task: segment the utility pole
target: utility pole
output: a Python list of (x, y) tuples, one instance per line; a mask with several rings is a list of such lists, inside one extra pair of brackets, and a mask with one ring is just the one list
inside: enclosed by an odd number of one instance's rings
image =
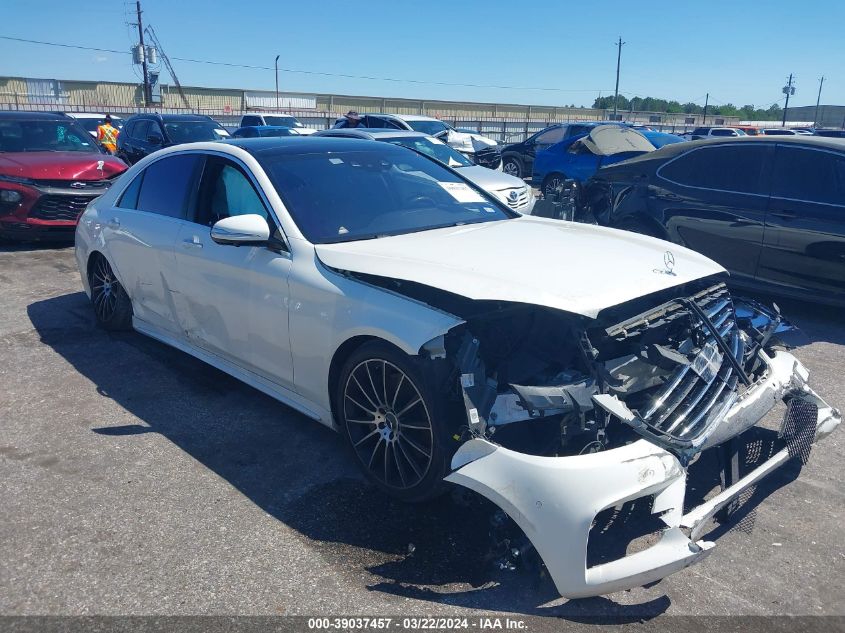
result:
[(785, 127), (788, 107), (789, 99), (790, 96), (795, 93), (795, 89), (793, 85), (793, 75), (794, 74), (790, 73), (787, 85), (783, 88), (783, 92), (786, 96), (785, 106), (783, 110), (782, 127)]
[(151, 94), (148, 71), (146, 50), (144, 42), (142, 19), (141, 16), (142, 14), (140, 0), (136, 1), (137, 22), (142, 63), (143, 79), (144, 85), (143, 89), (144, 99), (144, 105), (149, 106), (151, 102)]
[(822, 91), (822, 87), (825, 80), (824, 76), (820, 77), (820, 82), (814, 118), (813, 125), (814, 129), (817, 123), (819, 115), (820, 99)]
[(618, 107), (619, 79), (620, 75), (621, 57), (621, 50), (624, 43), (620, 36), (617, 43), (618, 51), (617, 63), (616, 76), (616, 82), (614, 104), (614, 120), (616, 120)]
[(707, 111), (709, 100), (709, 93), (706, 93), (706, 97), (705, 102), (703, 113), (702, 124), (703, 126), (706, 122)]
[(276, 103), (277, 111), (280, 111), (279, 86), (278, 85), (278, 62), (280, 55), (275, 56), (275, 83)]

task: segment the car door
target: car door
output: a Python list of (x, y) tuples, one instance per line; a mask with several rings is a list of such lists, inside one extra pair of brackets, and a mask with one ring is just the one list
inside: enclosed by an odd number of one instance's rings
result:
[(827, 149), (780, 143), (776, 148), (772, 178), (771, 196), (766, 216), (764, 243), (757, 275), (760, 281), (771, 283), (791, 291), (802, 291), (845, 299), (845, 153)]
[(120, 197), (116, 206), (102, 211), (104, 241), (108, 249), (107, 255), (132, 301), (134, 316), (157, 328), (174, 334), (180, 331), (172, 295), (175, 271), (174, 246), (195, 188), (201, 162), (197, 154), (179, 154), (164, 157), (154, 162), (136, 176)]
[(150, 128), (152, 122), (147, 119), (143, 119), (136, 122), (132, 131), (132, 137), (129, 141), (127, 148), (127, 154), (130, 160), (133, 164), (137, 162), (147, 155), (146, 148), (146, 141)]
[(566, 125), (542, 131), (525, 143), (525, 149), (522, 157), (524, 166), (524, 174), (533, 174), (533, 169), (534, 161), (538, 153), (547, 149), (568, 137), (568, 127)]
[(755, 143), (729, 143), (699, 147), (681, 154), (660, 167), (648, 192), (647, 204), (652, 216), (662, 223), (672, 240), (710, 257), (729, 270), (737, 281), (753, 282), (762, 248), (764, 223), (768, 199), (768, 185), (765, 177), (775, 144)]
[[(288, 281), (291, 259), (267, 200), (246, 167), (230, 158), (208, 153), (191, 220), (182, 226), (176, 244), (176, 262), (179, 286), (177, 301), (182, 331), (191, 344), (285, 387), (293, 387), (293, 375), (288, 328)], [(216, 222), (231, 215), (260, 214), (266, 219), (273, 235), (273, 246), (238, 246), (218, 244), (211, 239), (210, 228)]]

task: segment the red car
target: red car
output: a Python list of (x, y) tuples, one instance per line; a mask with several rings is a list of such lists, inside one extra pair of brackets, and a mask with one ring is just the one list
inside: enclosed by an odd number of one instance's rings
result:
[(102, 194), (127, 167), (123, 161), (105, 152), (73, 119), (60, 114), (25, 112), (0, 112), (0, 238), (31, 240), (58, 239), (72, 240), (78, 219), (90, 201)]

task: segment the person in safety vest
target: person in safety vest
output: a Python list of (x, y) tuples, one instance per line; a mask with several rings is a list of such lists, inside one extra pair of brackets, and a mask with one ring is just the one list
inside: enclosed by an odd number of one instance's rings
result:
[(98, 126), (97, 131), (97, 136), (98, 140), (106, 149), (109, 153), (114, 154), (116, 151), (116, 146), (119, 130), (111, 124), (111, 117), (107, 114), (105, 117), (104, 123)]

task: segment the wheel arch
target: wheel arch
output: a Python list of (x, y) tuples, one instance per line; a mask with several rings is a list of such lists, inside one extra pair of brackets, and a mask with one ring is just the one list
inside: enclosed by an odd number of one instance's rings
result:
[(631, 230), (625, 227), (632, 227), (638, 225), (648, 230), (647, 234), (668, 241), (672, 241), (666, 228), (648, 214), (642, 211), (633, 211), (614, 219), (611, 225), (614, 228), (625, 230)]
[(346, 340), (337, 347), (331, 359), (327, 379), (327, 387), (330, 397), (331, 414), (336, 427), (337, 425), (337, 409), (338, 405), (336, 396), (338, 383), (342, 369), (348, 358), (357, 350), (362, 346), (367, 343), (376, 341), (388, 345), (401, 353), (406, 354), (407, 353), (394, 343), (383, 337), (372, 335), (354, 335)]

